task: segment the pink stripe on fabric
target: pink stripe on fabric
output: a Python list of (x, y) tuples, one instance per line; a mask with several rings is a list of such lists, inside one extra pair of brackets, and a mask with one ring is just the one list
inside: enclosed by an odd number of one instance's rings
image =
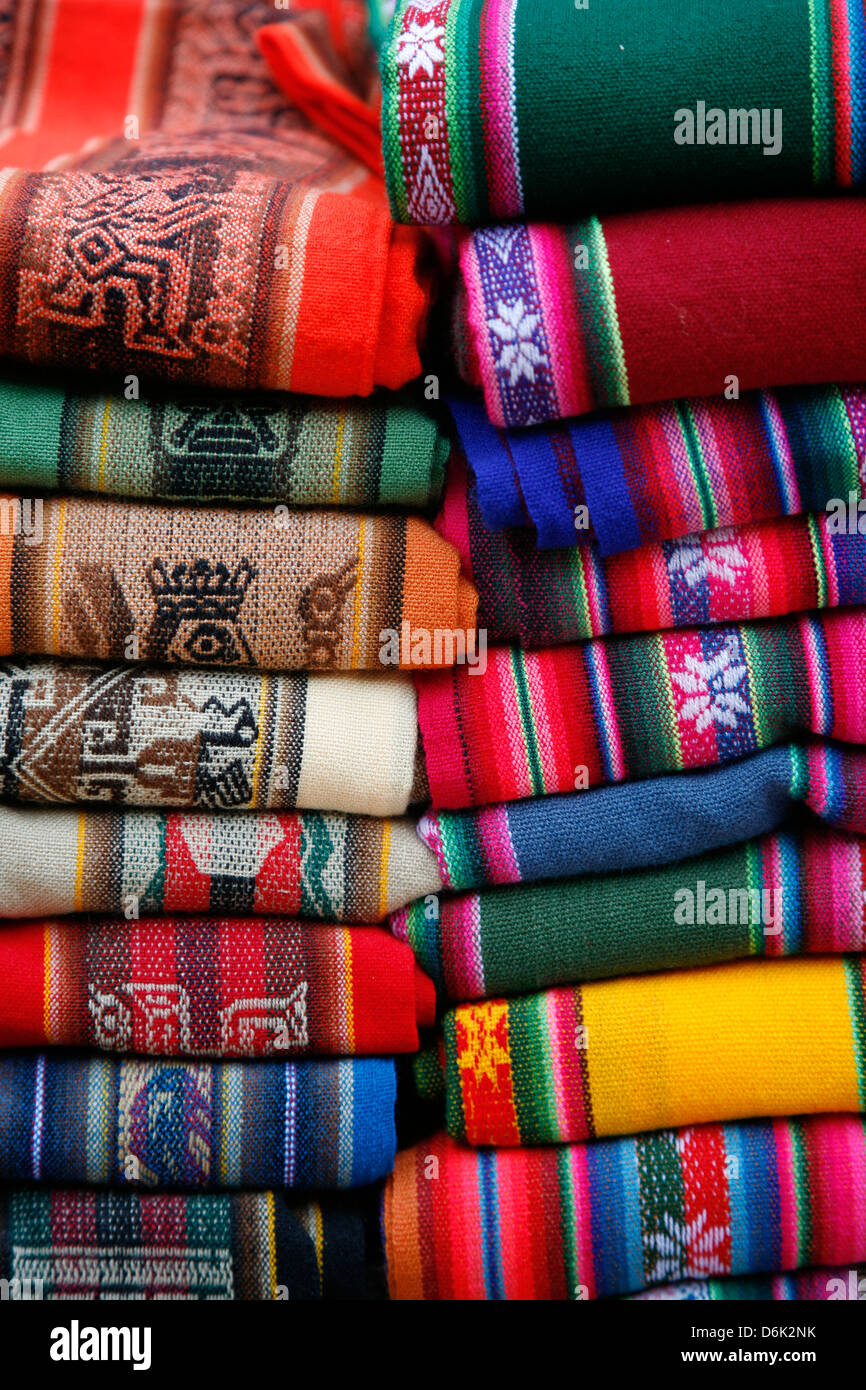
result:
[(669, 472), (673, 473), (679, 500), (688, 530), (693, 533), (703, 531), (704, 517), (700, 497), (689, 460), (689, 453), (683, 434), (683, 430), (677, 411), (671, 406), (661, 406), (659, 410), (659, 427), (666, 446), (666, 454), (660, 455), (654, 446), (653, 455), (659, 478), (666, 484)]
[(465, 805), (468, 790), (465, 770), (461, 753), (461, 742), (453, 691), (453, 677), (451, 671), (424, 676), (416, 675), (415, 682), (418, 700), (418, 721), (424, 752), (429, 789), (434, 807)]
[(524, 668), (532, 713), (536, 749), (541, 766), (545, 792), (556, 791), (558, 787), (557, 748), (557, 739), (547, 699), (547, 683), (544, 679), (540, 658), (535, 654), (527, 654), (524, 659)]
[[(578, 1284), (586, 1287), (588, 1299), (595, 1298), (597, 1293), (592, 1238), (592, 1205), (585, 1145), (572, 1145), (568, 1151), (570, 1159), (569, 1164), (573, 1199), (575, 1244), (574, 1251)], [(571, 1295), (576, 1296), (575, 1291), (570, 1289)]]
[[(482, 696), (485, 700), (486, 721), (489, 728), (504, 728), (509, 750), (509, 765), (513, 795), (509, 800), (533, 795), (526, 735), (516, 689), (513, 668), (509, 649), (498, 649), (488, 661), (487, 679), (481, 681)], [(495, 702), (495, 711), (491, 709)]]
[(473, 893), (458, 897), (445, 904), (443, 911), (449, 926), (448, 933), (444, 931), (445, 920), (443, 920), (442, 942), (443, 972), (449, 996), (453, 998), (484, 998), (485, 985), (480, 936), (481, 905), (479, 895)]
[(808, 786), (806, 796), (806, 803), (822, 818), (826, 816), (829, 804), (829, 784), (827, 772), (828, 762), (825, 748), (816, 745), (807, 749)]
[(504, 806), (494, 806), (483, 809), (479, 814), (476, 821), (477, 832), (483, 848), (490, 882), (497, 884), (513, 884), (521, 881), (520, 871), (510, 834), (508, 813)]
[[(816, 734), (830, 734), (829, 713), (824, 697), (822, 670), (815, 627), (809, 618), (803, 618), (799, 623), (808, 677), (810, 702), (812, 713), (812, 729)], [(834, 678), (833, 685), (834, 691), (838, 682)]]
[(551, 224), (533, 224), (529, 233), (535, 270), (536, 283), (546, 337), (551, 351), (550, 368), (562, 418), (595, 409), (595, 399), (580, 331), (578, 316), (574, 310), (572, 284), (574, 269), (568, 258), (568, 245), (561, 227)]
[(604, 635), (609, 630), (604, 616), (605, 604), (602, 594), (606, 592), (603, 586), (603, 573), (601, 564), (592, 547), (587, 545), (577, 547), (578, 551), (592, 635)]
[(519, 163), (518, 135), (514, 91), (514, 21), (518, 0), (486, 0), (480, 19), (480, 76), (483, 95), (482, 112), (485, 133), (486, 167), (492, 221), (520, 216), (524, 210)]
[(819, 541), (827, 585), (827, 600), (826, 607), (839, 607), (839, 585), (836, 564), (836, 553), (833, 545), (829, 528), (830, 524), (830, 516), (825, 512), (818, 514), (818, 525)]
[(501, 427), (506, 425), (500, 398), (498, 373), (487, 330), (485, 302), (474, 237), (467, 235), (461, 238), (459, 257), (465, 293), (466, 319), (471, 348), (474, 354), (473, 361), (478, 373), (491, 422)]
[(718, 403), (713, 402), (713, 409), (698, 400), (691, 409), (691, 415), (698, 438), (706, 470), (711, 477), (711, 488), (717, 515), (730, 516), (732, 511), (731, 493), (728, 484), (728, 473), (725, 467), (714, 424), (719, 417)]
[(651, 558), (652, 570), (652, 584), (657, 620), (652, 626), (659, 628), (675, 626), (674, 619), (670, 578), (668, 567), (665, 557), (665, 548), (660, 545), (645, 547), (644, 553), (648, 553)]
[(776, 1154), (776, 1167), (778, 1179), (780, 1246), (780, 1263), (784, 1269), (796, 1268), (802, 1261), (801, 1252), (799, 1213), (796, 1196), (795, 1165), (791, 1133), (789, 1123), (783, 1120), (773, 1120), (772, 1125)]

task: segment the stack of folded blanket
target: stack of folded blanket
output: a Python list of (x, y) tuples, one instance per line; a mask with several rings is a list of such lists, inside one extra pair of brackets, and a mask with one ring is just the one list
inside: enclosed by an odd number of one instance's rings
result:
[(409, 944), (438, 991), (440, 1038), (416, 1059), (416, 1087), (443, 1112), (446, 1133), (401, 1152), (383, 1204), (389, 1291), (397, 1299), (857, 1297), (866, 1249), (866, 764), (866, 353), (864, 349), (866, 206), (850, 193), (866, 181), (863, 6), (791, 0), (564, 6), (552, 0), (410, 0), (399, 5), (382, 57), (384, 158), (392, 211), (399, 223), (455, 226), (458, 255), (450, 339), (461, 382), (450, 402), (457, 442), (437, 523), (478, 591), (478, 621), (491, 643), (484, 668), (416, 676), (430, 806), (418, 834), (435, 854), (444, 891), (391, 914), (393, 935)]
[(866, 385), (866, 21), (860, 0), (675, 1), (449, 0), (107, 0), (15, 7), (0, 59), (0, 330), (0, 1276), (47, 1298), (837, 1300), (866, 1291)]

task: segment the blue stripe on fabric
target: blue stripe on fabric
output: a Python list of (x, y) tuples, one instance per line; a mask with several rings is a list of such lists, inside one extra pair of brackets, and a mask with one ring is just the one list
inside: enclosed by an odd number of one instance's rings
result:
[(498, 1215), (498, 1198), (495, 1150), (479, 1151), (478, 1166), (479, 1209), (482, 1241), (482, 1252), (486, 1298), (490, 1301), (502, 1301), (506, 1298), (502, 1273), (500, 1249), (500, 1235)]
[(509, 431), (508, 442), (517, 472), (527, 512), (536, 529), (538, 547), (542, 549), (573, 547), (577, 538), (571, 506), (563, 488), (549, 430), (543, 429), (530, 429)]
[(866, 180), (866, 11), (861, 0), (850, 0), (847, 7), (849, 24), (852, 114), (852, 181), (855, 187)]
[(633, 1236), (631, 1220), (627, 1235), (622, 1218), (627, 1204), (631, 1215), (632, 1200), (626, 1203), (625, 1172), (635, 1173), (637, 1168), (637, 1147), (633, 1138), (587, 1145), (586, 1153), (593, 1259), (597, 1297), (601, 1297), (624, 1293), (644, 1283), (639, 1217), (638, 1222), (638, 1252), (629, 1249)]
[(771, 1124), (764, 1122), (725, 1127), (726, 1146), (729, 1154), (739, 1165), (729, 1176), (729, 1190), (734, 1231), (733, 1254), (735, 1260), (732, 1273), (743, 1273), (765, 1269), (778, 1269), (781, 1263), (780, 1226), (780, 1206), (775, 1146)]
[(858, 533), (849, 534), (845, 533), (834, 534), (830, 537), (835, 571), (837, 580), (840, 606), (857, 606), (866, 602), (866, 535)]
[(512, 460), (500, 432), (490, 423), (484, 406), (458, 398), (449, 398), (447, 402), (453, 418), (463, 450), (476, 478), (478, 502), (486, 525), (493, 530), (523, 525), (526, 521), (520, 489)]
[[(621, 453), (612, 423), (607, 419), (583, 420), (571, 426), (570, 435), (579, 469), (586, 501), (600, 553), (604, 556), (637, 548), (642, 545), (642, 537), (623, 468)], [(575, 543), (573, 533), (570, 542)]]
[(397, 1146), (395, 1111), (397, 1094), (396, 1067), (394, 1060), (389, 1058), (353, 1059), (354, 1108), (352, 1182), (353, 1186), (376, 1182), (387, 1176), (393, 1168)]

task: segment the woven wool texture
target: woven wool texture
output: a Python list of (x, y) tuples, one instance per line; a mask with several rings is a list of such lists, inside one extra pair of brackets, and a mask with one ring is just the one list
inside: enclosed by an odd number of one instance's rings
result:
[(419, 1027), (434, 1023), (434, 987), (416, 965), (411, 950), (378, 927), (307, 926), (287, 919), (164, 918), (142, 922), (109, 917), (82, 921), (66, 918), (6, 923), (0, 930), (0, 1047), (69, 1046), (152, 1056), (273, 1057), (380, 1055), (416, 1051)]
[(0, 812), (0, 917), (26, 917), (77, 912), (163, 914), (188, 911), (247, 914), (282, 914), (309, 920), (372, 923), (414, 899), (442, 888), (434, 854), (418, 839), (413, 822), (315, 813), (233, 813), (229, 814), (98, 811), (1, 807)]
[(501, 431), (491, 425), (480, 403), (454, 400), (451, 406), (461, 443), (476, 478), (479, 506), (491, 530), (533, 523), (540, 548), (576, 546), (587, 534), (577, 507), (587, 507), (591, 531), (603, 556), (715, 528), (824, 509), (830, 501), (859, 496), (866, 473), (866, 393), (862, 387), (827, 387), (746, 393), (739, 401), (708, 398), (671, 402), (526, 430)]
[(3, 796), (17, 800), (240, 810), (297, 808), (386, 816), (404, 813), (413, 785), (417, 737), (415, 698), (409, 679), (395, 675), (268, 676), (252, 673), (28, 661), (0, 667), (0, 720)]
[(519, 426), (566, 418), (603, 408), (696, 397), (800, 384), (860, 382), (866, 378), (866, 352), (859, 329), (866, 311), (862, 258), (866, 234), (866, 209), (860, 200), (789, 199), (695, 206), (597, 218), (568, 226), (545, 224), (492, 226), (465, 237), (460, 258), (465, 291), (454, 307), (467, 316), (468, 357), (463, 368), (471, 383), (482, 386), (489, 418), (498, 426)]
[(49, 1190), (7, 1188), (0, 1196), (0, 1223), (5, 1235), (0, 1247), (0, 1278), (40, 1281), (39, 1296), (48, 1300), (180, 1300), (271, 1301), (278, 1299), (357, 1298), (367, 1296), (371, 1284), (370, 1261), (376, 1256), (367, 1243), (364, 1206), (348, 1206), (331, 1196), (318, 1201), (291, 1202), (280, 1192), (218, 1194), (105, 1192), (57, 1188)]
[[(383, 51), (383, 135), (389, 191), (394, 218), (415, 223), (482, 223), (525, 215), (560, 220), (613, 205), (639, 205), (859, 185), (866, 179), (866, 153), (860, 110), (866, 93), (862, 61), (866, 29), (861, 5), (843, 0), (734, 0), (722, 10), (711, 0), (660, 0), (650, 12), (628, 0), (611, 0), (573, 16), (555, 0), (403, 0)], [(676, 139), (677, 117), (684, 107), (692, 113), (691, 141)], [(738, 134), (737, 113), (745, 120), (744, 134)]]
[(740, 1301), (860, 1301), (866, 1292), (866, 1266), (861, 1264), (850, 1269), (841, 1267), (816, 1269), (789, 1274), (727, 1278), (696, 1279), (657, 1287), (628, 1297), (635, 1301), (693, 1301), (697, 1302)]
[(669, 866), (541, 884), (494, 888), (441, 900), (434, 915), (423, 900), (392, 915), (390, 927), (399, 940), (407, 941), (442, 996), (458, 1002), (527, 992), (543, 987), (630, 974), (717, 963), (750, 956), (782, 956), (866, 950), (866, 839), (832, 832), (770, 835)]
[[(813, 1265), (852, 1267), (866, 1260), (866, 1133), (860, 1117), (822, 1117), (700, 1127), (550, 1149), (472, 1151), (440, 1135), (400, 1154), (384, 1192), (384, 1221), (390, 1293), (395, 1299), (564, 1300), (622, 1295), (657, 1284), (709, 1276), (791, 1271)], [(438, 1158), (438, 1179), (430, 1182), (428, 1156)]]
[(866, 612), (861, 609), (757, 624), (680, 631), (643, 636), (602, 638), (579, 645), (529, 653), (507, 648), (490, 649), (485, 673), (470, 676), (467, 670), (416, 677), (428, 785), (435, 808), (453, 809), (506, 801), (726, 763), (804, 732), (858, 744), (866, 743)]
[[(41, 500), (6, 498), (11, 523), (0, 537), (0, 655), (21, 653), (223, 666), (250, 666), (271, 671), (381, 669), (391, 662), (387, 650), (383, 661), (383, 630), (452, 634), (475, 627), (475, 592), (460, 575), (458, 553), (417, 517), (375, 516), (329, 511), (285, 511), (171, 507), (71, 497)], [(440, 638), (439, 647), (407, 646), (398, 659), (414, 666), (454, 661), (455, 642)]]
[(337, 505), (363, 508), (384, 504), (424, 508), (439, 495), (448, 446), (435, 421), (399, 395), (380, 395), (373, 401), (333, 402), (319, 398), (258, 394), (217, 396), (202, 392), (153, 394), (137, 400), (8, 376), (0, 379), (0, 413), (4, 426), (0, 442), (0, 484), (23, 490), (53, 488), (69, 491), (171, 499), (252, 501), (297, 506)]
[(859, 605), (866, 602), (866, 534), (848, 530), (847, 496), (844, 531), (831, 514), (796, 516), (719, 529), (602, 558), (594, 543), (556, 550), (538, 550), (531, 530), (493, 531), (484, 522), (473, 483), (460, 460), (453, 459), (442, 510), (435, 529), (458, 550), (465, 573), (478, 590), (478, 624), (493, 642), (516, 642), (528, 648), (549, 647), (603, 635), (782, 616), (794, 612)]
[(346, 1188), (376, 1181), (390, 1173), (396, 1150), (394, 1116), (396, 1081), (394, 1061), (376, 1058), (286, 1062), (159, 1063), (19, 1052), (0, 1055), (0, 1176), (4, 1181), (123, 1186), (131, 1183), (175, 1189), (218, 1188)]
[(696, 1123), (776, 1115), (863, 1111), (866, 1107), (866, 964), (861, 956), (832, 959), (755, 961), (591, 983), (581, 988), (563, 988), (515, 999), (466, 1004), (446, 1015), (443, 1024), (448, 1132), (472, 1144), (503, 1146), (561, 1142)]
[(773, 748), (718, 768), (547, 798), (502, 804), (473, 812), (431, 812), (420, 819), (417, 833), (435, 854), (443, 885), (454, 890), (561, 879), (583, 874), (599, 874), (667, 864), (763, 835), (783, 824), (799, 802), (824, 821), (846, 830), (866, 835), (866, 754), (842, 745), (814, 744)]

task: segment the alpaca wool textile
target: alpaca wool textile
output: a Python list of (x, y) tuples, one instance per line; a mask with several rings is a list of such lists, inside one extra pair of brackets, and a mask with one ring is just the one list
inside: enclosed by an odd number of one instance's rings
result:
[(445, 1016), (443, 1027), (448, 1133), (475, 1145), (513, 1146), (565, 1142), (704, 1122), (746, 1119), (757, 1116), (861, 1111), (866, 1109), (866, 958), (852, 957), (739, 962), (700, 969), (603, 981), (518, 998), (462, 1005)]
[(386, 816), (405, 813), (413, 784), (417, 737), (415, 697), (409, 679), (398, 675), (264, 675), (256, 673), (25, 661), (0, 667), (0, 768), (4, 798), (24, 801), (106, 803), (135, 806), (245, 810), (294, 808)]
[(466, 236), (460, 253), (464, 291), (454, 307), (465, 318), (469, 353), (461, 368), (472, 384), (483, 387), (488, 416), (495, 426), (521, 426), (580, 415), (603, 408), (705, 396), (800, 384), (862, 382), (866, 377), (866, 354), (860, 329), (866, 310), (862, 259), (866, 236), (866, 209), (859, 200), (791, 199), (708, 205), (617, 215), (566, 226), (545, 224), (492, 226)]
[(561, 221), (602, 208), (860, 186), (866, 179), (866, 142), (861, 114), (866, 95), (866, 22), (858, 0), (734, 0), (722, 10), (710, 0), (685, 5), (662, 0), (649, 11), (627, 0), (613, 0), (569, 14), (557, 0), (403, 0), (383, 51), (383, 140), (393, 216), (406, 222), (478, 224), (523, 216)]
[(474, 401), (452, 400), (451, 408), (463, 448), (477, 481), (478, 500), (486, 524), (492, 529), (534, 524), (539, 548), (573, 547), (584, 537), (577, 508), (587, 507), (591, 532), (602, 556), (711, 529), (824, 509), (831, 500), (860, 496), (866, 476), (866, 391), (861, 387), (828, 386), (747, 393), (739, 401), (707, 398), (669, 402), (526, 430), (500, 431), (490, 425), (484, 408)]
[[(552, 1149), (472, 1151), (441, 1135), (399, 1154), (383, 1200), (389, 1288), (392, 1299), (563, 1300), (623, 1295), (657, 1284), (716, 1276), (787, 1272), (814, 1265), (850, 1267), (866, 1260), (866, 1135), (861, 1118), (838, 1116), (698, 1127)], [(438, 1159), (438, 1181), (429, 1181), (429, 1156)]]
[(432, 267), (424, 234), (391, 224), (381, 186), (363, 167), (318, 135), (304, 131), (292, 137), (245, 132), (145, 135), (139, 141), (117, 140), (60, 171), (7, 173), (0, 199), (0, 328), (9, 357), (45, 367), (88, 368), (114, 378), (118, 390), (137, 378), (231, 389), (281, 390), (335, 397), (370, 394), (376, 386), (399, 388), (420, 374), (419, 347), (429, 308)]
[[(246, 666), (275, 671), (382, 669), (382, 629), (464, 634), (475, 626), (475, 592), (461, 576), (457, 552), (420, 518), (323, 511), (207, 509), (66, 497), (40, 499), (8, 498), (0, 542), (0, 656), (16, 653), (136, 660), (217, 667)], [(452, 661), (454, 646), (441, 640), (427, 654), (406, 642), (398, 659), (413, 665)]]
[(133, 812), (0, 806), (0, 917), (24, 917), (83, 912), (153, 915), (181, 912), (281, 915), (334, 922), (375, 923), (415, 898), (438, 892), (442, 885), (433, 853), (418, 839), (413, 822), (313, 813), (209, 813)]
[(0, 1176), (4, 1181), (123, 1186), (132, 1183), (169, 1189), (278, 1188), (349, 1188), (380, 1180), (391, 1171), (396, 1151), (395, 1123), (396, 1081), (394, 1061), (377, 1058), (284, 1062), (182, 1063), (50, 1055), (17, 1051), (0, 1056)]
[(48, 489), (166, 499), (243, 501), (298, 506), (340, 506), (361, 508), (396, 505), (424, 509), (440, 494), (448, 446), (433, 418), (414, 407), (406, 396), (381, 394), (369, 402), (260, 394), (215, 397), (208, 393), (156, 394), (137, 400), (8, 376), (0, 378), (0, 484), (25, 491)]
[(686, 630), (643, 636), (603, 638), (575, 646), (528, 653), (508, 648), (491, 648), (483, 676), (464, 670), (416, 677), (427, 776), (434, 809), (460, 809), (726, 763), (804, 732), (857, 744), (866, 743), (866, 702), (863, 673), (866, 668), (866, 611), (859, 609), (751, 625)]
[(459, 551), (464, 573), (478, 591), (477, 623), (494, 643), (516, 642), (527, 648), (549, 647), (597, 636), (763, 618), (834, 607), (857, 606), (866, 602), (866, 518), (863, 533), (848, 529), (847, 499), (843, 530), (835, 514), (801, 515), (716, 530), (654, 544), (604, 558), (593, 543), (556, 550), (538, 550), (531, 530), (502, 531), (489, 529), (483, 520), (474, 486), (459, 460), (454, 460), (436, 530)]
[(787, 1274), (734, 1278), (707, 1278), (660, 1286), (628, 1297), (634, 1301), (693, 1301), (697, 1302), (738, 1301), (858, 1301), (866, 1297), (866, 1266), (859, 1265), (851, 1269), (841, 1267), (816, 1269)]
[(49, 1190), (8, 1188), (0, 1194), (0, 1276), (17, 1281), (23, 1295), (51, 1300), (307, 1300), (374, 1297), (371, 1289), (375, 1246), (368, 1236), (365, 1209), (354, 1199), (349, 1206), (333, 1193), (318, 1201), (290, 1202), (284, 1193), (166, 1193), (108, 1192), (55, 1188)]
[(814, 815), (839, 828), (866, 836), (866, 755), (861, 750), (818, 743), (773, 748), (718, 768), (523, 802), (507, 803), (473, 812), (430, 812), (419, 820), (418, 834), (434, 853), (443, 886), (454, 891), (569, 878), (583, 874), (605, 874), (671, 863), (764, 835), (782, 825), (800, 802)]
[(539, 884), (495, 888), (440, 900), (436, 915), (423, 900), (393, 914), (390, 927), (398, 939), (407, 942), (442, 997), (455, 1001), (493, 998), (587, 980), (719, 963), (743, 957), (855, 952), (866, 950), (866, 839), (828, 832), (770, 835), (669, 866)]
[(66, 918), (5, 923), (0, 928), (0, 962), (4, 986), (0, 999), (0, 1047), (65, 1046), (144, 1055), (227, 1058), (380, 1055), (417, 1051), (419, 1027), (432, 1025), (436, 1006), (433, 986), (416, 965), (411, 950), (378, 927), (309, 926), (285, 919), (164, 918), (142, 922), (108, 917), (82, 921)]

